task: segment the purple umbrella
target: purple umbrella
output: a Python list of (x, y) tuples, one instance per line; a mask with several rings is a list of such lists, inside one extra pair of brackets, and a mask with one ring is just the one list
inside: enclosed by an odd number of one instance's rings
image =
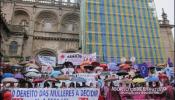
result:
[(109, 63), (108, 65), (108, 69), (112, 71), (116, 71), (120, 69), (119, 68), (116, 63)]
[(20, 73), (18, 73), (13, 76), (17, 79), (24, 79), (24, 76)]

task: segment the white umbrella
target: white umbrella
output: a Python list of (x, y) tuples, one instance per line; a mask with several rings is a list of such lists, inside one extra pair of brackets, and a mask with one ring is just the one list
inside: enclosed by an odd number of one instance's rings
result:
[(95, 71), (99, 70), (103, 71), (103, 68), (101, 67), (97, 67), (93, 70), (97, 70)]
[(2, 81), (2, 83), (9, 82), (17, 83), (19, 81), (17, 79), (13, 78), (4, 78)]
[(35, 64), (31, 63), (30, 63), (26, 65), (27, 67), (34, 68), (38, 69), (40, 67)]
[(28, 69), (27, 72), (34, 72), (39, 73), (39, 71), (35, 69)]
[(34, 72), (29, 72), (24, 75), (27, 77), (36, 78), (41, 77), (41, 74)]

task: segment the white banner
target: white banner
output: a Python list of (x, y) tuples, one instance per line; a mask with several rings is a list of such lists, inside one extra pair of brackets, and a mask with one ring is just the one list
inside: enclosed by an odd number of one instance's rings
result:
[(11, 100), (98, 100), (99, 94), (99, 89), (95, 88), (66, 88), (63, 89), (59, 88), (61, 89), (47, 88), (13, 88), (15, 89), (11, 89), (12, 95), (13, 93), (13, 99)]
[(51, 66), (55, 66), (56, 64), (56, 57), (48, 56), (38, 56), (38, 59), (41, 64)]
[(91, 54), (87, 54), (73, 53), (60, 53), (58, 56), (58, 64), (62, 64), (67, 61), (71, 62), (75, 65), (80, 65), (83, 61), (87, 60), (92, 61), (96, 61), (96, 53)]
[(73, 75), (77, 77), (81, 77), (85, 79), (86, 79), (87, 82), (96, 82), (96, 79), (95, 79), (97, 75), (96, 73), (77, 73), (79, 74), (75, 74)]

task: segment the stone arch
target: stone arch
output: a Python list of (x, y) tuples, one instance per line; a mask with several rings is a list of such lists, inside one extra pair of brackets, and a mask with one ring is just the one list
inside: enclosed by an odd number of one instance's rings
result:
[(39, 31), (52, 32), (57, 32), (58, 30), (58, 18), (57, 14), (53, 11), (47, 10), (42, 10), (44, 11), (40, 11), (35, 17), (35, 31)]
[(74, 32), (72, 33), (78, 33), (80, 30), (80, 17), (79, 13), (73, 12), (69, 12), (65, 14), (64, 14), (61, 19), (60, 24), (61, 25), (60, 30), (63, 32), (70, 33)]
[[(35, 51), (35, 54), (34, 55), (35, 55), (35, 58), (37, 55), (43, 54), (43, 55), (47, 55), (47, 56), (50, 54), (51, 56), (55, 56), (56, 58), (57, 54), (56, 51), (54, 51), (55, 50), (49, 49), (49, 48), (45, 48)], [(47, 54), (48, 54), (48, 55)]]
[[(16, 9), (13, 14), (13, 17), (12, 22), (14, 25), (18, 25), (29, 26), (29, 24), (31, 17), (27, 11), (23, 9)], [(25, 22), (25, 23), (24, 24), (24, 22)]]
[(23, 8), (15, 8), (15, 11), (20, 10), (25, 11), (29, 16), (31, 21), (33, 18), (32, 14), (33, 15), (28, 9)]

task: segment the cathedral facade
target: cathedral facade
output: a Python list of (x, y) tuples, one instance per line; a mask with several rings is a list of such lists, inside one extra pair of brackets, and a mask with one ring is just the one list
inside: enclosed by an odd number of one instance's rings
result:
[[(1, 9), (3, 14), (4, 14), (6, 22), (7, 22), (11, 32), (12, 33), (10, 37), (5, 43), (2, 49), (3, 49), (4, 55), (9, 58), (17, 58), (28, 59), (32, 57), (34, 57), (38, 55), (44, 55), (57, 57), (57, 54), (61, 52), (78, 52), (79, 50), (79, 43), (80, 21), (80, 14), (79, 4), (77, 0), (23, 0), (1, 0)], [(24, 37), (24, 34), (26, 34), (26, 37)]]
[[(6, 28), (1, 28), (1, 41), (1, 52), (3, 56), (3, 61), (6, 61), (14, 63), (30, 59), (39, 55), (52, 56), (57, 58), (57, 54), (65, 52), (82, 52), (84, 48), (83, 48), (81, 31), (80, 10), (80, 0), (1, 0), (1, 10), (3, 14), (3, 22)], [(170, 57), (174, 62), (174, 48), (171, 28), (175, 27), (169, 24), (170, 23), (165, 22), (166, 18), (165, 14), (163, 18), (159, 23), (160, 29), (160, 37), (162, 41), (163, 48), (166, 48), (165, 53), (167, 54), (165, 58)], [(5, 32), (2, 31), (5, 30)], [(152, 56), (154, 55), (149, 55)]]

